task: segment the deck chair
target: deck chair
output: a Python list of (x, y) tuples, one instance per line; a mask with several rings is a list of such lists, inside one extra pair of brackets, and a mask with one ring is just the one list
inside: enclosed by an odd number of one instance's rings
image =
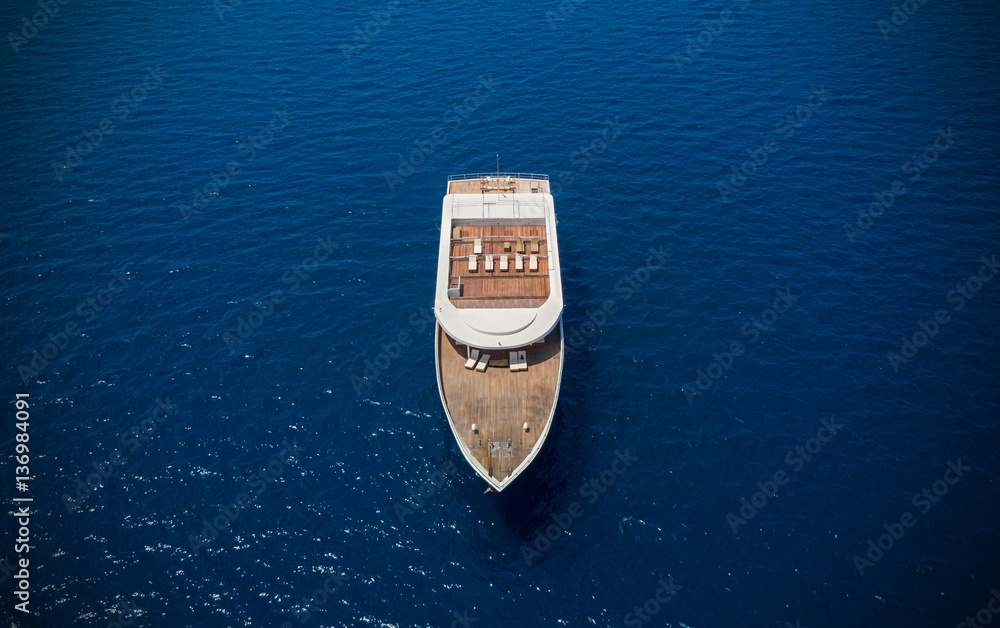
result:
[(508, 354), (510, 355), (509, 363), (509, 367), (511, 371), (519, 371), (518, 351), (512, 351)]
[(480, 352), (478, 349), (473, 348), (468, 351), (468, 358), (465, 364), (465, 369), (473, 369), (475, 366), (478, 360)]
[(526, 350), (522, 350), (518, 351), (519, 369), (522, 370), (527, 370), (528, 368), (526, 357)]
[(531, 255), (529, 262), (529, 267), (531, 271), (538, 271), (538, 255)]
[(540, 240), (536, 238), (531, 240), (531, 252), (535, 254), (539, 254), (539, 248)]
[(515, 254), (515, 269), (518, 271), (524, 271), (523, 257), (519, 254)]
[(483, 250), (482, 245), (482, 239), (477, 237), (474, 241), (474, 253), (478, 255), (478, 254), (482, 254)]
[(501, 272), (507, 272), (509, 269), (508, 259), (508, 255), (500, 255), (500, 268)]
[(469, 264), (468, 266), (469, 272), (476, 272), (477, 268), (477, 257), (474, 255), (469, 255)]
[(494, 268), (493, 257), (492, 255), (485, 255), (485, 272), (493, 272)]
[(490, 356), (489, 354), (483, 354), (480, 359), (476, 367), (476, 371), (481, 372), (485, 372), (489, 362)]

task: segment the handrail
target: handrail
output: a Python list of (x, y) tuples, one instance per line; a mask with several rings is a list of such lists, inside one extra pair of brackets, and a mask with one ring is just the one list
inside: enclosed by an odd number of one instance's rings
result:
[(481, 179), (486, 177), (497, 178), (503, 178), (510, 177), (516, 179), (525, 179), (548, 180), (549, 176), (545, 174), (525, 173), (491, 172), (489, 173), (476, 173), (453, 175), (449, 175), (448, 181), (460, 180)]
[(468, 260), (469, 256), (484, 257), (487, 255), (491, 255), (497, 257), (504, 255), (512, 257), (519, 255), (523, 258), (529, 258), (533, 255), (539, 259), (549, 260), (551, 255), (547, 254), (539, 254), (519, 253), (506, 252), (502, 253), (490, 253), (472, 254), (456, 256), (449, 256), (449, 261), (455, 261)]
[(472, 236), (455, 238), (451, 238), (452, 242), (475, 240), (475, 239), (504, 241), (513, 241), (519, 237), (530, 240), (532, 239), (536, 239), (541, 243), (546, 242), (547, 238), (543, 236), (527, 236), (505, 235), (496, 236), (486, 235), (477, 236)]

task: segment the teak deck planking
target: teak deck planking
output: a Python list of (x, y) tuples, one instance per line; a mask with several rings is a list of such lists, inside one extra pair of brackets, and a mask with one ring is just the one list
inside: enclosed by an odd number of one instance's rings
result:
[[(506, 366), (493, 366), (493, 360), (503, 361), (509, 359), (509, 349), (491, 353), (491, 366), (484, 372), (466, 369), (466, 346), (457, 344), (438, 327), (437, 329), (440, 357), (441, 383), (446, 404), (455, 428), (474, 457), (491, 476), (501, 481), (508, 477), (530, 453), (551, 417), (559, 374), (561, 337), (558, 325), (543, 343), (520, 349), (526, 351), (528, 370), (513, 372)], [(498, 442), (511, 441), (510, 455), (499, 448), (491, 455), (489, 441)], [(471, 424), (477, 424), (478, 433), (472, 433)], [(530, 430), (525, 432), (522, 426), (527, 421)]]
[(448, 194), (468, 194), (487, 193), (491, 194), (504, 193), (533, 193), (532, 187), (535, 186), (538, 193), (549, 193), (549, 181), (544, 179), (514, 179), (512, 184), (508, 184), (505, 178), (494, 178), (486, 184), (482, 179), (473, 178), (448, 181)]
[[(494, 225), (490, 226), (458, 225), (460, 237), (451, 239), (451, 255), (449, 285), (455, 285), (456, 278), (460, 278), (461, 296), (449, 298), (457, 308), (476, 307), (537, 307), (546, 300), (549, 294), (549, 280), (548, 251), (544, 225)], [(474, 254), (474, 240), (478, 238), (482, 239), (482, 254), (477, 255), (477, 268), (475, 272), (469, 272), (468, 257)], [(530, 270), (530, 239), (539, 240), (538, 271)], [(517, 238), (523, 239), (522, 260), (525, 267), (520, 271), (516, 270)], [(508, 255), (508, 271), (502, 271), (500, 267), (500, 256), (504, 254)], [(485, 258), (487, 254), (493, 255), (493, 271), (486, 271)], [(511, 242), (511, 251), (504, 251), (504, 242)]]

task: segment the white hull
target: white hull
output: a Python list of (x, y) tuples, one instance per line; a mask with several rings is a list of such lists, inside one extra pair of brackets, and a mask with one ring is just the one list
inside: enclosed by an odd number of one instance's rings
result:
[(437, 279), (435, 289), (435, 363), (439, 392), (452, 433), (469, 465), (497, 492), (507, 487), (535, 460), (551, 429), (559, 396), (565, 351), (562, 323), (563, 297), (554, 205), (546, 176), (517, 174), (500, 176), (466, 175), (451, 178), (443, 203)]

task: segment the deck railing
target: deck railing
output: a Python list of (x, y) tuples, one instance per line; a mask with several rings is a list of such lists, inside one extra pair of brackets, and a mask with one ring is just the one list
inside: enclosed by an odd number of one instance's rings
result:
[(516, 179), (525, 179), (548, 180), (549, 176), (545, 174), (525, 173), (493, 172), (487, 173), (476, 173), (453, 175), (448, 176), (448, 181), (460, 180), (481, 179), (488, 177), (496, 179), (504, 179), (508, 177)]

